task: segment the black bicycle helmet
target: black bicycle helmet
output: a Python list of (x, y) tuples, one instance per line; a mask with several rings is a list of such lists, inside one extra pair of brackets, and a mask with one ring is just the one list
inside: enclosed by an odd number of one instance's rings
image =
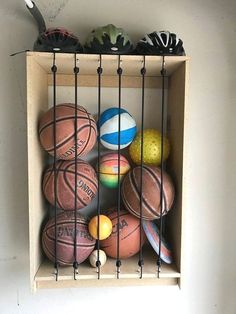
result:
[(157, 32), (155, 31), (153, 32), (145, 35), (145, 37), (139, 41), (137, 45), (136, 50), (139, 54), (156, 55), (181, 55), (179, 56), (185, 55), (185, 52), (183, 46), (183, 41), (177, 37), (177, 35), (168, 31), (161, 31)]
[(35, 51), (39, 51), (52, 52), (52, 51), (59, 52), (82, 52), (82, 47), (77, 37), (63, 28), (52, 28), (48, 29), (39, 35), (34, 45), (34, 49)]
[(127, 34), (126, 34), (122, 28), (118, 28), (112, 24), (108, 24), (108, 25), (96, 28), (97, 29), (93, 30), (87, 39), (84, 46), (85, 52), (92, 53), (115, 54), (126, 54), (130, 53), (133, 49), (133, 45), (131, 40)]
[(39, 35), (34, 45), (34, 50), (42, 52), (42, 51), (47, 52), (82, 52), (83, 50), (78, 38), (75, 35), (63, 28), (54, 28), (46, 29), (45, 22), (42, 15), (37, 7), (33, 1), (29, 0), (25, 0), (28, 9), (37, 22), (39, 31)]

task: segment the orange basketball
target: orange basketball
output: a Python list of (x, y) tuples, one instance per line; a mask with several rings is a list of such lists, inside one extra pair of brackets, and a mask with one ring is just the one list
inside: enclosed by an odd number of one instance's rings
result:
[[(160, 218), (161, 206), (160, 196), (161, 180), (161, 171), (159, 167), (151, 166), (143, 165), (142, 186), (142, 195), (143, 199), (142, 206), (142, 218), (146, 220), (152, 220)], [(134, 215), (140, 218), (140, 210), (141, 172), (141, 167), (139, 166), (132, 169), (126, 176), (123, 180), (122, 184), (121, 193), (124, 205), (127, 210)], [(162, 215), (166, 215), (172, 206), (174, 199), (174, 187), (171, 178), (165, 171), (163, 174), (163, 200)]]
[[(75, 158), (75, 152), (76, 148), (75, 143), (75, 105), (70, 103), (64, 103), (56, 106), (56, 158), (66, 160), (71, 160)], [(95, 144), (97, 135), (97, 130), (96, 123), (92, 115), (88, 113), (86, 109), (81, 106), (77, 106), (77, 150), (78, 156), (82, 156), (87, 154), (92, 149)], [(54, 111), (51, 107), (41, 118), (39, 122), (39, 138), (42, 146), (50, 155), (54, 155)]]
[[(75, 229), (75, 218), (73, 212), (65, 212), (58, 215), (57, 218), (57, 229), (55, 226), (55, 219), (54, 217), (49, 220), (43, 230), (42, 237), (42, 246), (45, 253), (48, 258), (53, 262), (55, 261), (55, 229), (56, 229), (57, 233), (57, 260), (60, 265), (69, 265), (73, 264), (74, 260)], [(82, 216), (78, 215), (77, 218), (76, 232), (77, 236), (76, 243), (76, 252), (77, 262), (81, 263), (91, 254), (94, 249), (95, 245), (95, 241), (90, 235), (88, 231), (88, 222)]]
[[(57, 199), (56, 206), (65, 210), (74, 210), (75, 202), (75, 161), (61, 161), (56, 162), (57, 183), (56, 187)], [(98, 184), (97, 177), (94, 169), (88, 163), (84, 161), (79, 159), (77, 163), (77, 209), (80, 209), (88, 205), (94, 198), (97, 192), (97, 188)], [(53, 170), (53, 164), (45, 172), (43, 178), (43, 191), (46, 198), (53, 206), (54, 204), (54, 182), (55, 174)]]
[[(139, 252), (140, 248), (140, 220), (132, 215), (128, 212), (124, 210), (120, 210), (119, 233), (119, 237), (120, 241), (119, 246), (119, 250), (120, 258), (124, 259), (132, 256)], [(113, 229), (111, 235), (106, 239), (101, 242), (101, 246), (107, 255), (113, 258), (117, 258), (117, 252), (118, 230), (118, 218), (117, 209), (111, 209), (109, 214), (105, 213), (110, 219), (112, 221), (112, 225)], [(142, 228), (141, 229), (141, 234), (142, 240), (141, 247), (144, 243), (146, 238)]]

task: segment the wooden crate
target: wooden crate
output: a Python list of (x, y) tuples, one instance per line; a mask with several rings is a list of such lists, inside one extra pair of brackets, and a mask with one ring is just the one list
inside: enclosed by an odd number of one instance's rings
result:
[[(171, 145), (171, 153), (168, 163), (168, 171), (173, 177), (176, 188), (176, 196), (175, 205), (168, 215), (167, 223), (168, 233), (174, 253), (174, 262), (171, 266), (163, 263), (159, 280), (157, 277), (156, 256), (151, 249), (144, 250), (144, 260), (143, 279), (139, 279), (138, 264), (138, 257), (136, 256), (122, 262), (120, 280), (116, 279), (116, 269), (114, 260), (110, 259), (101, 270), (101, 279), (97, 280), (97, 271), (85, 263), (79, 266), (79, 273), (77, 280), (73, 280), (73, 267), (60, 267), (58, 282), (53, 273), (53, 265), (43, 256), (41, 248), (41, 225), (47, 213), (47, 206), (42, 194), (41, 187), (42, 173), (48, 158), (47, 154), (40, 147), (37, 131), (39, 117), (48, 109), (49, 96), (52, 83), (51, 67), (53, 60), (53, 54), (47, 53), (27, 52), (27, 121), (28, 153), (28, 194), (29, 216), (30, 258), (30, 277), (33, 290), (44, 288), (93, 286), (150, 285), (174, 285), (179, 284), (182, 274), (181, 261), (182, 239), (181, 234), (184, 209), (185, 166), (184, 159), (185, 154), (184, 139), (186, 113), (186, 98), (188, 79), (188, 57), (173, 56), (165, 57), (165, 64), (168, 78), (166, 82), (167, 114), (167, 130)], [(121, 56), (123, 72), (122, 81), (122, 88), (135, 90), (141, 93), (141, 79), (140, 70), (143, 65), (143, 57), (134, 55)], [(97, 71), (99, 55), (78, 54), (78, 59), (80, 70), (78, 81), (79, 88), (85, 87), (97, 88)], [(73, 71), (74, 63), (74, 54), (56, 54), (56, 64), (58, 69), (57, 80), (57, 85), (72, 88), (74, 81)], [(116, 72), (119, 57), (110, 55), (102, 55), (102, 62), (103, 71), (102, 80), (103, 90), (117, 88), (118, 80)], [(147, 71), (145, 85), (148, 90), (161, 89), (161, 84), (160, 72), (162, 63), (162, 57), (156, 56), (146, 56), (146, 67)], [(160, 98), (150, 104), (150, 109), (147, 105), (147, 119), (151, 119), (155, 114), (158, 127), (158, 114), (160, 106)], [(140, 96), (140, 104), (132, 104), (132, 111), (140, 115), (141, 101)], [(96, 112), (96, 104), (92, 110)]]

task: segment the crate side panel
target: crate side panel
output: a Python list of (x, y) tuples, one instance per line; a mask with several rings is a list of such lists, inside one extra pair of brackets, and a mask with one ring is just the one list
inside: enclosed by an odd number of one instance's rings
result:
[(184, 138), (185, 109), (186, 81), (186, 66), (184, 62), (169, 79), (168, 102), (168, 135), (170, 140), (171, 152), (168, 162), (168, 170), (174, 181), (176, 192), (176, 197), (174, 205), (168, 216), (168, 227), (175, 258), (175, 262), (179, 271), (180, 271), (181, 261), (181, 234), (182, 230), (183, 190), (183, 160)]
[(40, 234), (41, 226), (45, 213), (45, 206), (41, 191), (41, 178), (46, 158), (46, 155), (40, 146), (37, 129), (38, 124), (38, 120), (42, 113), (47, 109), (48, 103), (48, 97), (47, 76), (43, 68), (38, 65), (30, 55), (27, 58), (27, 134), (28, 156), (28, 196), (29, 218), (30, 266), (30, 275), (31, 281), (33, 284), (34, 277), (42, 260), (42, 255), (40, 245)]

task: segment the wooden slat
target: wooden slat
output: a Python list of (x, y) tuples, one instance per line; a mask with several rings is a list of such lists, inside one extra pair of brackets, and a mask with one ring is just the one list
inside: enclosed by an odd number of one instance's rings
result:
[(161, 279), (153, 278), (149, 278), (147, 279), (121, 279), (117, 280), (117, 279), (112, 280), (108, 279), (104, 279), (96, 280), (98, 279), (88, 280), (69, 280), (49, 281), (37, 281), (35, 289), (45, 289), (66, 288), (71, 288), (94, 287), (110, 287), (119, 286), (117, 287), (126, 286), (163, 286), (178, 285), (178, 278), (159, 278)]
[[(142, 80), (141, 76), (122, 76), (122, 88), (141, 88), (142, 84)], [(98, 80), (96, 75), (78, 75), (78, 86), (83, 87), (98, 87)], [(57, 86), (74, 86), (74, 76), (67, 74), (57, 74)], [(145, 77), (145, 88), (154, 88), (161, 89), (161, 77)], [(102, 76), (102, 87), (118, 87), (118, 76)], [(48, 85), (51, 86), (53, 85), (52, 75), (48, 73)], [(166, 83), (165, 85), (167, 89), (168, 80), (166, 77)]]
[[(123, 74), (129, 76), (140, 76), (140, 70), (143, 65), (143, 56), (135, 55), (122, 55), (121, 58), (121, 65), (123, 69)], [(77, 57), (81, 75), (97, 75), (97, 68), (99, 64), (99, 55), (83, 54), (78, 54)], [(58, 73), (65, 74), (73, 74), (74, 62), (74, 54), (70, 54), (56, 53), (56, 62), (58, 70)], [(117, 74), (118, 60), (118, 55), (102, 55), (102, 59), (103, 75), (108, 75), (109, 76)], [(51, 69), (53, 57), (53, 53), (35, 52), (28, 52), (27, 55), (33, 56), (35, 60), (47, 73), (51, 73)], [(161, 67), (162, 65), (162, 56), (146, 56), (146, 62), (147, 76), (160, 76)], [(167, 73), (170, 75), (178, 68), (181, 63), (182, 63), (189, 58), (184, 56), (182, 57), (168, 56), (165, 57)]]
[[(74, 283), (73, 276), (73, 267), (60, 267), (58, 281), (59, 283), (64, 282), (64, 283), (69, 281), (72, 286), (93, 286), (102, 285), (106, 286), (121, 285), (127, 285), (131, 282), (133, 285), (148, 284), (161, 284), (171, 282), (177, 285), (177, 280), (180, 276), (180, 274), (173, 263), (172, 265), (163, 264), (161, 271), (159, 281), (157, 278), (156, 255), (151, 248), (144, 248), (144, 257), (143, 280), (139, 279), (140, 275), (138, 268), (138, 255), (122, 261), (122, 264), (119, 283), (117, 282), (116, 275), (115, 259), (108, 258), (107, 262), (101, 269), (101, 278), (98, 282), (96, 269), (91, 267), (88, 262), (85, 262), (79, 266), (79, 275), (77, 275), (78, 282)], [(53, 273), (53, 264), (47, 260), (45, 260), (40, 267), (35, 277), (35, 281), (37, 285), (37, 288), (47, 287), (52, 285), (56, 287), (58, 283), (55, 283), (55, 277)]]

